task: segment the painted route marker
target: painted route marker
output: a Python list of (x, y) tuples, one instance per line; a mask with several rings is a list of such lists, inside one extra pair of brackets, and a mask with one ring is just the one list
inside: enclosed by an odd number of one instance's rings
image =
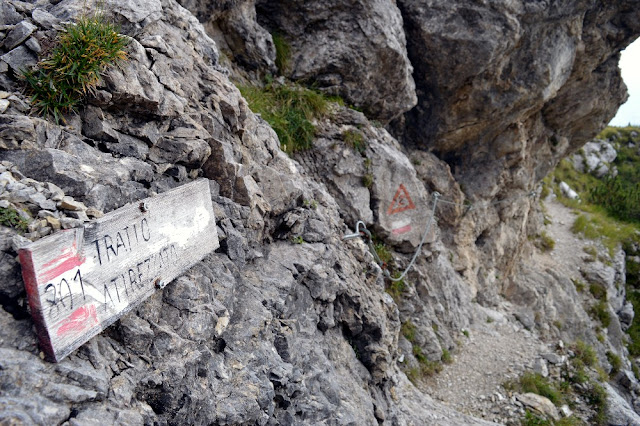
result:
[(405, 184), (400, 184), (389, 207), (387, 211), (387, 215), (391, 215), (403, 212), (404, 211), (414, 209), (416, 208), (409, 194), (404, 185)]
[(33, 243), (20, 250), (19, 254), (23, 277), (41, 348), (49, 360), (57, 362), (107, 327), (150, 296), (158, 288), (162, 288), (206, 255), (219, 247), (216, 224), (212, 206), (208, 180), (201, 179), (134, 204), (124, 206), (81, 228), (62, 231)]

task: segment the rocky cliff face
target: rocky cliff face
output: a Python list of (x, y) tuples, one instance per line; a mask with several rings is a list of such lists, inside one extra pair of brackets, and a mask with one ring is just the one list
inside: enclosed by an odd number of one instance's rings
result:
[[(562, 337), (571, 340), (589, 319), (581, 308), (570, 303), (574, 291), (566, 278), (520, 265), (532, 250), (526, 239), (538, 226), (537, 200), (529, 194), (548, 170), (596, 132), (613, 114), (626, 95), (617, 67), (618, 52), (640, 33), (639, 13), (630, 1), (519, 2), (333, 1), (326, 3), (279, 1), (186, 1), (106, 2), (104, 7), (131, 38), (128, 61), (108, 71), (88, 104), (63, 127), (31, 115), (17, 71), (33, 63), (54, 38), (59, 25), (83, 12), (85, 3), (77, 0), (26, 2), (8, 0), (0, 7), (0, 161), (0, 199), (4, 206), (23, 211), (30, 224), (25, 236), (33, 240), (204, 175), (210, 180), (221, 248), (57, 365), (40, 360), (15, 255), (22, 241), (10, 228), (2, 228), (0, 360), (1, 419), (18, 423), (122, 424), (303, 424), (483, 424), (433, 401), (409, 382), (403, 371), (422, 357), (434, 362), (456, 346), (461, 330), (477, 319), (477, 302), (495, 306), (508, 297), (524, 317), (535, 317), (541, 331), (557, 337), (548, 326), (560, 311), (577, 319)], [(250, 109), (229, 78), (258, 81), (267, 73), (276, 73), (275, 31), (290, 45), (288, 64), (279, 70), (287, 77), (341, 98), (365, 113), (335, 105), (329, 116), (318, 123), (314, 148), (290, 158), (282, 152), (273, 129)], [(421, 254), (394, 300), (385, 290), (389, 285), (364, 243), (340, 239), (357, 220), (363, 220), (393, 251), (398, 270), (404, 268), (421, 240), (435, 190), (444, 196)], [(356, 150), (345, 141), (346, 132), (356, 133), (366, 144)], [(622, 354), (621, 334), (606, 343)], [(409, 323), (416, 328), (410, 340), (399, 329)], [(409, 199), (414, 208), (397, 208), (398, 196)], [(556, 297), (543, 291), (549, 284)], [(596, 343), (594, 332), (583, 332)]]

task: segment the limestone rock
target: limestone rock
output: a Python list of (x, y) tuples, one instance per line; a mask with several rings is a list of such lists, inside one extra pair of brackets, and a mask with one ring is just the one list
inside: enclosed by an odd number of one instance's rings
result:
[(591, 173), (600, 178), (609, 173), (609, 164), (613, 162), (617, 156), (617, 152), (613, 146), (608, 141), (600, 140), (595, 140), (586, 143), (578, 153), (574, 154), (571, 158), (575, 169), (584, 173)]
[(22, 71), (27, 69), (37, 63), (37, 58), (27, 47), (23, 46), (19, 46), (1, 56), (0, 55), (0, 60), (6, 63), (13, 71), (17, 75)]
[(258, 20), (275, 32), (280, 33), (291, 46), (289, 62), (291, 68), (281, 71), (295, 80), (314, 82), (317, 87), (330, 94), (339, 95), (349, 102), (363, 109), (369, 115), (385, 123), (410, 109), (416, 104), (415, 86), (412, 75), (413, 68), (407, 56), (405, 34), (403, 30), (403, 18), (395, 4), (380, 0), (365, 2), (358, 0), (334, 0), (322, 3), (283, 0), (279, 1), (257, 1)]
[(15, 25), (13, 29), (8, 33), (3, 42), (3, 47), (8, 50), (10, 50), (17, 46), (27, 39), (37, 28), (36, 26), (31, 23), (27, 21), (23, 21)]
[(607, 420), (609, 424), (640, 424), (640, 416), (630, 407), (628, 402), (618, 394), (618, 393), (610, 384), (606, 383), (604, 385), (608, 395), (607, 402)]
[(578, 194), (571, 188), (570, 187), (566, 182), (562, 181), (559, 185), (560, 190), (562, 191), (563, 195), (570, 199), (574, 200), (579, 198)]
[(554, 420), (559, 420), (560, 417), (556, 408), (552, 402), (547, 398), (543, 396), (532, 393), (525, 393), (516, 395), (517, 400), (526, 406), (547, 417)]

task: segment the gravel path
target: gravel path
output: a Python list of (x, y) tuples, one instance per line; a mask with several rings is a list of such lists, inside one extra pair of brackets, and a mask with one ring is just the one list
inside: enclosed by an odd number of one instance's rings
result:
[[(527, 330), (513, 317), (510, 305), (506, 302), (500, 308), (500, 312), (480, 307), (475, 315), (476, 320), (469, 331), (469, 338), (461, 334), (460, 341), (461, 345), (454, 354), (454, 363), (445, 366), (442, 372), (428, 379), (422, 389), (436, 399), (453, 408), (467, 414), (504, 424), (520, 424), (518, 419), (524, 414), (524, 410), (513, 405), (513, 401), (502, 386), (506, 382), (520, 377), (524, 371), (532, 369), (535, 359), (541, 354), (554, 351), (533, 333)], [(536, 252), (533, 259), (541, 268), (550, 267), (568, 277), (579, 277), (582, 249), (586, 242), (578, 238), (569, 230), (576, 216), (567, 208), (555, 200), (548, 200), (546, 204), (549, 218), (553, 218), (553, 222), (547, 226), (546, 231), (556, 242), (554, 250), (550, 253)]]
[(508, 315), (504, 315), (495, 311), (479, 308), (479, 315), (485, 315), (485, 319), (476, 321), (469, 331), (469, 337), (462, 337), (461, 346), (454, 356), (454, 363), (445, 366), (441, 373), (433, 377), (427, 382), (425, 391), (441, 402), (464, 413), (500, 423), (506, 423), (524, 414), (524, 411), (518, 412), (510, 402), (509, 397), (502, 386), (506, 381), (516, 379), (526, 370), (532, 368), (535, 358), (541, 354), (550, 351), (533, 334), (525, 329)]

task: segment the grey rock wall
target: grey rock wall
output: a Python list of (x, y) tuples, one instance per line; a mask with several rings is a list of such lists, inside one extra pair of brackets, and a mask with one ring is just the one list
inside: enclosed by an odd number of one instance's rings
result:
[[(410, 384), (401, 369), (416, 364), (412, 344), (433, 361), (455, 346), (457, 333), (471, 322), (474, 301), (493, 306), (505, 297), (517, 304), (550, 313), (567, 312), (567, 338), (575, 338), (589, 317), (573, 300), (576, 292), (567, 278), (522, 266), (532, 247), (525, 242), (537, 225), (536, 199), (529, 195), (541, 178), (611, 117), (625, 94), (617, 67), (617, 53), (638, 34), (638, 12), (631, 2), (475, 2), (457, 1), (339, 2), (185, 1), (161, 0), (105, 3), (106, 8), (131, 38), (128, 61), (107, 71), (89, 102), (62, 127), (31, 115), (16, 73), (35, 62), (40, 48), (50, 41), (59, 25), (86, 10), (81, 0), (30, 3), (8, 0), (0, 7), (0, 100), (0, 161), (21, 186), (0, 185), (0, 200), (39, 220), (26, 236), (35, 239), (55, 230), (56, 219), (74, 227), (86, 218), (57, 205), (62, 192), (97, 214), (203, 176), (210, 179), (221, 247), (192, 269), (57, 365), (41, 361), (15, 258), (18, 239), (14, 230), (1, 228), (0, 418), (6, 422), (45, 424), (484, 424), (443, 406)], [(339, 96), (363, 110), (364, 114), (340, 106), (318, 126), (314, 148), (291, 159), (282, 152), (273, 129), (250, 109), (228, 76), (257, 80), (275, 71), (275, 50), (270, 32), (279, 31), (292, 47), (287, 76)], [(421, 239), (436, 190), (450, 203), (437, 205), (436, 218), (415, 267), (406, 275), (404, 291), (395, 300), (384, 290), (389, 284), (362, 240), (341, 241), (359, 218), (392, 249), (397, 269), (404, 270)], [(357, 132), (366, 144), (362, 151), (347, 145), (344, 132)], [(413, 343), (400, 334), (400, 327), (409, 321), (417, 327)], [(622, 311), (625, 297), (611, 286), (612, 306)], [(615, 347), (621, 346), (620, 324), (612, 333)], [(521, 280), (503, 280), (520, 272)], [(391, 124), (385, 129), (369, 119)]]

